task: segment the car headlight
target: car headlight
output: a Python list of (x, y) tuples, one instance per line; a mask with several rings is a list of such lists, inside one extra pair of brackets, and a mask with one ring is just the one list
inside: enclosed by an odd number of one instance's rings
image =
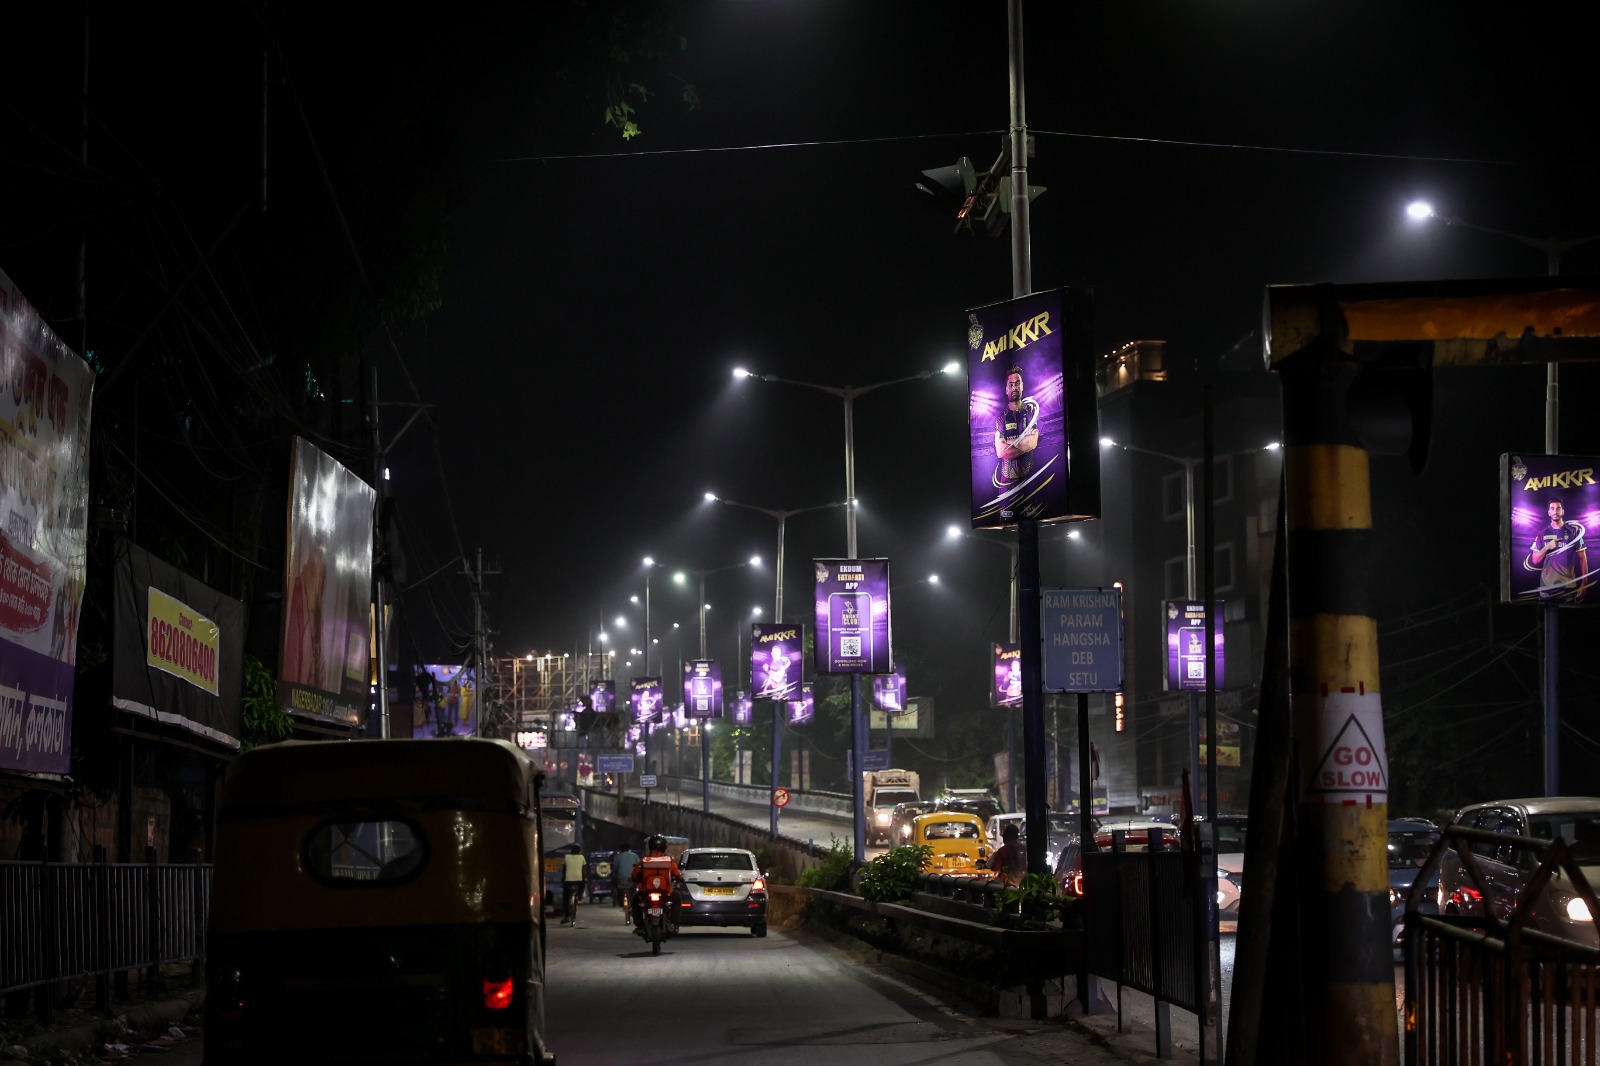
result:
[(1565, 901), (1563, 908), (1564, 913), (1567, 919), (1574, 922), (1593, 922), (1593, 917), (1587, 903), (1581, 896), (1573, 895)]
[(890, 814), (886, 812), (878, 812), (876, 815), (876, 820), (879, 825), (887, 825), (890, 821)]
[(1391, 907), (1397, 906), (1406, 900), (1406, 894), (1392, 885), (1389, 890), (1389, 899)]

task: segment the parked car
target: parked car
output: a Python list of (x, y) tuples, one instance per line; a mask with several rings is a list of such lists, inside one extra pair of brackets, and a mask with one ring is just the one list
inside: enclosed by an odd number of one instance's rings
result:
[(988, 794), (986, 790), (976, 789), (960, 789), (958, 790), (947, 790), (936, 799), (936, 810), (947, 810), (973, 814), (980, 819), (980, 826), (1003, 811), (998, 801)]
[[(1152, 839), (1168, 847), (1176, 847), (1178, 842), (1178, 828), (1169, 822), (1150, 819), (1117, 818), (1097, 821), (1095, 832), (1095, 845), (1098, 850), (1105, 851), (1111, 850), (1118, 832), (1123, 833), (1123, 846), (1126, 851), (1146, 851)], [(1083, 893), (1083, 879), (1078, 847), (1069, 847), (1058, 853), (1052, 872), (1065, 895), (1082, 897)], [(1075, 823), (1076, 815), (1061, 815), (1068, 820)]]
[(897, 804), (891, 816), (890, 831), (890, 847), (901, 846), (911, 843), (912, 828), (915, 817), (933, 811), (937, 805), (936, 801), (928, 799)]
[(977, 864), (979, 860), (987, 861), (990, 853), (985, 840), (982, 821), (975, 815), (957, 810), (937, 810), (914, 819), (911, 843), (915, 845), (927, 845), (933, 853), (922, 868), (929, 873), (984, 873)]
[(734, 848), (689, 848), (682, 853), (679, 862), (685, 882), (676, 895), (676, 920), (679, 926), (703, 925), (747, 927), (755, 937), (767, 936), (768, 899), (765, 880), (751, 851)]
[(1223, 814), (1217, 816), (1214, 834), (1209, 821), (1202, 814), (1196, 820), (1201, 841), (1213, 847), (1216, 854), (1218, 883), (1217, 888), (1217, 902), (1220, 921), (1236, 921), (1242, 895), (1244, 862), (1247, 833), (1247, 815)]
[[(1575, 861), (1591, 886), (1600, 882), (1600, 797), (1554, 797), (1499, 800), (1471, 805), (1456, 814), (1457, 825), (1489, 832), (1549, 841), (1559, 838), (1571, 845)], [(1497, 848), (1478, 843), (1470, 848), (1484, 880), (1482, 891), (1474, 884), (1455, 848), (1447, 849), (1441, 859), (1436, 901), (1444, 914), (1484, 914), (1504, 920), (1511, 918), (1526, 884), (1542, 863), (1542, 855), (1508, 844)], [(1590, 945), (1598, 945), (1593, 911), (1564, 873), (1556, 870), (1546, 886), (1544, 898), (1536, 902), (1529, 925), (1545, 932)]]
[[(1431, 820), (1419, 818), (1396, 818), (1388, 821), (1387, 861), (1389, 873), (1392, 934), (1395, 951), (1400, 950), (1408, 898), (1419, 871), (1440, 839), (1440, 828)], [(1424, 889), (1418, 904), (1419, 913), (1438, 914), (1437, 888), (1440, 874), (1436, 868)]]

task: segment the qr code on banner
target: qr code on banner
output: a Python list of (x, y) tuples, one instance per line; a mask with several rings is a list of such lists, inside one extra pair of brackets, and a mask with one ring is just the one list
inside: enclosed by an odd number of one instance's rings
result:
[(861, 653), (861, 640), (859, 636), (840, 638), (840, 657), (859, 657)]

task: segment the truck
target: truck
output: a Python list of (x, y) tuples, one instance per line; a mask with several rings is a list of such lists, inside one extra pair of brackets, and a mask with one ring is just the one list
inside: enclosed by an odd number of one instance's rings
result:
[(863, 793), (865, 833), (868, 843), (873, 845), (891, 842), (891, 825), (895, 808), (899, 803), (920, 801), (920, 778), (918, 772), (902, 769), (863, 771)]

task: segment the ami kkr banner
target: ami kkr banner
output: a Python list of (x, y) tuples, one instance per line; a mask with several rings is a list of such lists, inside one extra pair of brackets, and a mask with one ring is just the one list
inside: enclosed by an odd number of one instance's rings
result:
[(0, 770), (62, 774), (69, 772), (74, 669), (85, 565), (92, 370), (56, 336), (6, 276), (0, 272), (0, 471)]
[(127, 541), (119, 539), (114, 571), (113, 620), (112, 705), (120, 710), (179, 727), (231, 749), (239, 748), (244, 643), (247, 613), (243, 603), (216, 591)]
[(356, 474), (300, 437), (293, 441), (288, 517), (283, 626), (280, 649), (278, 696), (280, 707), (292, 714), (359, 727), (371, 703), (371, 596), (374, 490)]

